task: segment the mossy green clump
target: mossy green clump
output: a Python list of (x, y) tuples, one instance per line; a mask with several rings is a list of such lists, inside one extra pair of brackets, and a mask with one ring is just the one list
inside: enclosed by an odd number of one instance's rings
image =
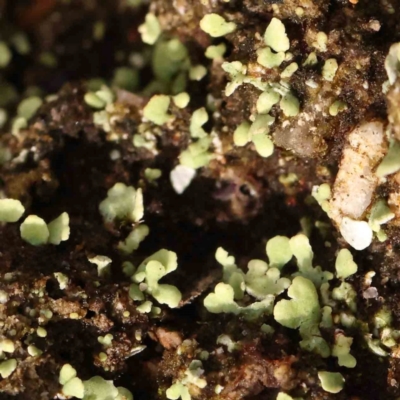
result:
[(335, 394), (340, 392), (343, 389), (344, 385), (344, 381), (345, 383), (343, 376), (339, 373), (330, 372), (326, 371), (319, 371), (318, 376), (320, 380), (322, 388), (327, 392)]
[(43, 245), (47, 243), (50, 235), (48, 227), (45, 221), (41, 218), (35, 215), (29, 215), (20, 226), (20, 231), (22, 239), (31, 244), (35, 246)]
[(290, 46), (289, 39), (286, 33), (286, 29), (284, 25), (280, 20), (276, 18), (272, 18), (272, 19), (265, 32), (264, 37), (265, 44), (270, 47), (276, 52), (285, 52), (289, 50)]
[(107, 198), (100, 203), (99, 208), (101, 214), (106, 222), (112, 222), (116, 220), (125, 220), (131, 222), (138, 222), (142, 219), (144, 214), (143, 197), (141, 189), (136, 189), (131, 186), (127, 186), (123, 183), (116, 183), (107, 193)]
[(232, 22), (228, 22), (221, 16), (215, 13), (211, 13), (204, 16), (200, 22), (200, 28), (212, 37), (221, 37), (231, 33), (236, 30), (236, 24)]
[(157, 125), (162, 125), (166, 123), (172, 119), (172, 115), (168, 114), (168, 110), (170, 105), (170, 97), (165, 95), (154, 95), (150, 100), (144, 108), (143, 111), (143, 116), (148, 120), (152, 122)]
[(168, 274), (176, 270), (178, 265), (176, 253), (163, 249), (162, 249), (145, 259), (138, 268), (132, 279), (135, 283), (145, 282), (147, 286), (145, 292), (150, 295), (161, 304), (165, 304), (171, 308), (177, 308), (182, 298), (182, 295), (178, 288), (172, 285), (166, 284), (160, 284), (159, 281)]
[(25, 211), (25, 208), (19, 200), (11, 199), (0, 199), (0, 222), (6, 222), (10, 223), (17, 222), (21, 218)]

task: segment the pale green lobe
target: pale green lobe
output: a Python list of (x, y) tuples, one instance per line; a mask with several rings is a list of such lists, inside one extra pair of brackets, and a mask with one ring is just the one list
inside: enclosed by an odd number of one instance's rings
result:
[(382, 161), (378, 167), (376, 173), (379, 177), (383, 177), (398, 172), (400, 169), (400, 142), (394, 141), (389, 150), (387, 154)]
[(247, 293), (259, 300), (267, 299), (269, 296), (273, 296), (281, 294), (286, 289), (290, 286), (290, 280), (286, 278), (281, 278), (279, 269), (275, 268), (269, 268), (267, 264), (261, 260), (251, 260), (248, 265), (248, 271), (245, 277), (246, 289)]
[(353, 342), (353, 338), (344, 336), (343, 334), (338, 333), (335, 337), (335, 343), (332, 349), (332, 356), (337, 357), (339, 366), (343, 366), (347, 368), (354, 368), (357, 363), (355, 357), (350, 354), (350, 349)]
[(265, 47), (267, 48), (262, 48), (257, 50), (257, 62), (264, 67), (270, 69), (279, 67), (285, 59), (285, 53), (283, 52), (273, 53), (269, 47)]
[(272, 89), (267, 89), (266, 91), (261, 94), (257, 101), (256, 106), (258, 114), (268, 114), (271, 110), (274, 105), (278, 103), (280, 99), (280, 95)]
[(9, 199), (0, 199), (0, 222), (17, 222), (21, 218), (25, 211), (25, 208), (19, 200)]
[(82, 380), (76, 377), (75, 377), (65, 383), (62, 389), (63, 394), (66, 396), (77, 397), (75, 398), (82, 399), (84, 396), (84, 386)]
[(132, 253), (139, 248), (140, 244), (148, 235), (150, 231), (147, 225), (142, 224), (137, 227), (133, 229), (124, 242), (119, 242), (118, 249), (127, 254), (131, 254)]
[(351, 253), (348, 249), (341, 249), (338, 254), (335, 265), (336, 270), (336, 274), (339, 279), (345, 279), (350, 276), (357, 272), (358, 266), (357, 268), (357, 264), (353, 261), (353, 257)]
[(277, 268), (281, 269), (285, 265), (292, 259), (293, 253), (290, 244), (290, 239), (284, 236), (275, 236), (267, 242), (266, 249), (267, 257), (268, 255), (270, 265)]
[(49, 243), (56, 245), (60, 244), (61, 242), (69, 239), (70, 234), (69, 219), (69, 215), (65, 212), (58, 217), (49, 223), (48, 226), (50, 236), (49, 237)]
[(191, 137), (194, 138), (203, 138), (207, 136), (207, 134), (202, 127), (208, 120), (209, 118), (208, 114), (205, 108), (203, 106), (202, 108), (195, 110), (192, 116), (190, 124), (190, 129)]
[(32, 96), (21, 101), (21, 102), (18, 106), (17, 113), (19, 117), (22, 117), (28, 120), (33, 117), (42, 104), (43, 103), (42, 99), (36, 96)]
[(327, 392), (335, 394), (340, 392), (343, 389), (345, 380), (344, 380), (343, 376), (339, 373), (330, 372), (326, 371), (319, 371), (318, 376), (320, 380), (322, 388)]
[(395, 215), (388, 206), (384, 199), (378, 199), (374, 204), (371, 210), (371, 213), (368, 221), (373, 231), (378, 232), (380, 231), (382, 225), (387, 223), (395, 217)]
[(297, 63), (293, 62), (284, 69), (281, 74), (281, 78), (283, 79), (287, 79), (291, 77), (298, 69), (299, 68)]
[(317, 56), (315, 52), (311, 52), (308, 56), (306, 60), (304, 61), (303, 66), (313, 66), (317, 64), (318, 62)]
[(146, 301), (140, 305), (136, 308), (137, 311), (141, 313), (150, 313), (152, 308), (153, 303), (150, 301)]
[(277, 397), (276, 400), (294, 400), (292, 399), (294, 398), (289, 395), (285, 393), (281, 392), (280, 392)]
[[(188, 56), (188, 51), (184, 44), (183, 45), (179, 40), (175, 38), (167, 41), (159, 39), (156, 44), (153, 52), (152, 61), (152, 69), (158, 81), (162, 83), (171, 83), (173, 79), (186, 79), (186, 72), (190, 67), (190, 60)], [(178, 93), (183, 90), (178, 91), (173, 93)], [(185, 75), (181, 75), (182, 71)]]
[(98, 109), (102, 109), (106, 106), (106, 102), (99, 97), (96, 93), (92, 92), (89, 92), (84, 95), (84, 100), (86, 104), (93, 108)]
[(207, 310), (212, 313), (229, 313), (238, 314), (240, 311), (238, 305), (234, 301), (234, 292), (233, 288), (229, 285), (224, 283), (218, 283), (215, 288), (214, 293), (210, 293), (204, 300), (204, 305)]
[(0, 363), (0, 376), (4, 379), (8, 378), (15, 370), (17, 366), (17, 362), (16, 359), (9, 359), (9, 360), (1, 362)]
[(236, 30), (236, 24), (232, 22), (227, 22), (224, 18), (217, 14), (213, 13), (204, 16), (200, 22), (200, 28), (212, 37), (221, 37), (233, 32)]
[(97, 269), (99, 277), (100, 276), (102, 276), (107, 272), (108, 268), (112, 261), (109, 257), (102, 255), (97, 255), (91, 258), (88, 258), (88, 261), (93, 264), (97, 265)]
[(270, 157), (273, 154), (274, 150), (274, 145), (271, 139), (266, 135), (261, 134), (259, 135), (255, 135), (252, 137), (252, 141), (254, 145), (257, 152), (261, 157), (266, 158)]
[(2, 339), (0, 342), (0, 352), (2, 351), (6, 353), (12, 353), (15, 351), (15, 347), (14, 342), (9, 339)]
[(280, 20), (276, 18), (272, 18), (272, 19), (266, 30), (264, 37), (265, 44), (270, 47), (276, 52), (284, 52), (288, 51), (290, 47), (290, 43), (286, 33), (285, 25)]
[(206, 48), (205, 57), (209, 59), (218, 60), (222, 60), (225, 53), (227, 49), (225, 44), (223, 43), (218, 44), (220, 45), (212, 45)]
[(5, 42), (4, 41), (0, 41), (0, 68), (5, 68), (10, 62), (12, 58), (12, 54), (9, 48)]
[(144, 176), (149, 182), (153, 182), (160, 178), (162, 176), (162, 172), (160, 169), (146, 168), (144, 172)]
[(28, 123), (26, 119), (23, 117), (16, 117), (13, 121), (11, 131), (13, 135), (18, 136), (21, 130), (25, 129), (28, 127)]
[(215, 257), (218, 262), (222, 265), (223, 269), (223, 282), (230, 285), (234, 291), (234, 299), (238, 300), (243, 298), (244, 294), (244, 286), (243, 288), (244, 280), (244, 274), (242, 270), (236, 266), (235, 259), (234, 257), (228, 254), (228, 252), (221, 247), (219, 247), (216, 252)]
[(395, 83), (400, 71), (400, 43), (396, 43), (391, 46), (388, 54), (385, 60), (385, 67), (389, 80), (390, 85), (393, 85)]
[(77, 373), (75, 369), (69, 364), (64, 364), (61, 369), (59, 375), (59, 382), (62, 386), (63, 385), (70, 380), (75, 377), (76, 377)]
[(271, 116), (267, 114), (261, 114), (263, 115), (258, 115), (255, 120), (252, 124), (250, 128), (249, 134), (253, 139), (253, 136), (257, 135), (268, 134), (270, 130), (269, 126), (274, 123), (275, 119)]
[(312, 267), (312, 261), (314, 256), (311, 245), (310, 246), (309, 240), (307, 236), (303, 234), (298, 234), (290, 239), (290, 246), (293, 254), (296, 258), (300, 270)]
[(35, 357), (39, 356), (43, 353), (40, 349), (33, 345), (29, 345), (27, 348), (27, 351), (30, 356)]
[(143, 111), (143, 116), (150, 121), (157, 125), (162, 125), (166, 123), (172, 119), (172, 116), (168, 114), (168, 109), (170, 105), (170, 97), (165, 95), (154, 95), (150, 100), (144, 108)]
[(340, 113), (346, 110), (347, 110), (347, 104), (342, 101), (338, 100), (339, 101), (335, 101), (329, 108), (329, 114), (332, 116), (336, 116)]
[(122, 67), (115, 69), (112, 84), (117, 87), (125, 90), (133, 92), (136, 88), (138, 84), (139, 78), (138, 71), (132, 68), (126, 67)]
[(199, 64), (199, 65), (192, 66), (189, 71), (189, 79), (195, 81), (199, 81), (203, 79), (206, 76), (207, 72), (207, 68), (204, 66)]
[(187, 149), (180, 154), (180, 164), (193, 169), (197, 169), (205, 166), (214, 158), (213, 154), (209, 152), (209, 148), (212, 142), (212, 138), (210, 136), (206, 136), (195, 142), (190, 144)]
[(245, 121), (239, 125), (235, 130), (233, 136), (233, 141), (236, 146), (244, 146), (248, 143), (250, 142), (251, 138), (249, 137), (250, 123), (246, 121)]
[(294, 117), (298, 115), (300, 108), (300, 103), (298, 99), (296, 97), (289, 93), (282, 98), (280, 102), (280, 107), (286, 117)]
[(29, 215), (20, 226), (20, 231), (22, 239), (31, 244), (35, 246), (43, 245), (47, 243), (49, 238), (49, 230), (44, 220), (35, 215)]
[(145, 23), (139, 26), (138, 30), (141, 35), (142, 41), (147, 44), (152, 45), (156, 42), (160, 35), (162, 31), (158, 18), (152, 13), (148, 13), (145, 18)]
[(184, 92), (178, 94), (173, 97), (173, 101), (176, 106), (181, 109), (185, 108), (189, 103), (190, 101), (190, 97), (188, 93)]
[(147, 285), (146, 292), (157, 300), (161, 304), (165, 304), (172, 308), (178, 307), (182, 297), (181, 292), (174, 286), (166, 284), (159, 284), (159, 280), (177, 268), (177, 257), (176, 253), (163, 249), (144, 260), (131, 280), (138, 283), (144, 280)]
[(286, 327), (294, 329), (298, 328), (302, 325), (312, 323), (318, 321), (320, 317), (320, 309), (317, 291), (312, 281), (309, 280), (300, 276), (296, 276), (288, 290), (288, 295), (292, 300), (281, 300), (275, 305), (274, 312), (274, 317), (277, 322)]
[(118, 396), (114, 399), (117, 400), (134, 400), (133, 397), (132, 393), (127, 389), (123, 387), (117, 387), (118, 392)]
[(330, 82), (334, 80), (336, 73), (338, 69), (338, 64), (336, 60), (336, 59), (327, 59), (323, 67), (322, 71), (322, 75), (325, 80), (330, 81)]
[(129, 297), (134, 301), (143, 301), (144, 299), (144, 295), (142, 291), (140, 289), (138, 284), (133, 283), (133, 284), (130, 285), (129, 290)]

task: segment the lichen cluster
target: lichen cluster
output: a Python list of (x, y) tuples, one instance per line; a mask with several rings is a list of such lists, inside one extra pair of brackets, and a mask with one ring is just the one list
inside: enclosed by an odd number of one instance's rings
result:
[(395, 399), (400, 396), (398, 287), (400, 195), (400, 45), (396, 41), (398, 4), (391, 0), (371, 4), (360, 1), (250, 1), (129, 0), (84, 2), (56, 2), (47, 6), (15, 0), (15, 6), (0, 4), (0, 19), (16, 14), (0, 31), (0, 393), (22, 399), (131, 400), (135, 398), (181, 400), (226, 400), (266, 398), (275, 400), (342, 399)]

